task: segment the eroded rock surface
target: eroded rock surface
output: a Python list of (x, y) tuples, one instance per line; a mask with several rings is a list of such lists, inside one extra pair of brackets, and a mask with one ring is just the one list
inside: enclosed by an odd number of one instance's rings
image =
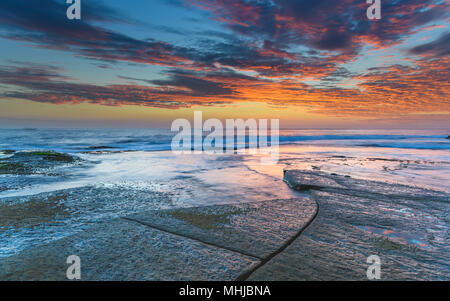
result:
[(287, 240), (304, 228), (312, 219), (316, 213), (317, 207), (315, 202), (307, 198), (298, 199), (278, 200), (232, 205), (225, 205), (179, 209), (163, 211), (153, 211), (134, 215), (129, 217), (146, 225), (170, 232), (200, 240), (220, 247), (233, 250), (259, 258), (263, 258), (275, 251)]
[(286, 172), (285, 180), (293, 187), (311, 184), (304, 179), (314, 179), (315, 184), (320, 183), (320, 191), (312, 189), (312, 197), (319, 203), (319, 212), (312, 224), (284, 251), (252, 274), (249, 280), (367, 280), (366, 272), (369, 265), (367, 258), (371, 255), (378, 255), (381, 260), (381, 280), (450, 280), (450, 255), (448, 239), (450, 198), (444, 193), (407, 186), (360, 180), (317, 172), (305, 172), (297, 170)]
[(51, 192), (47, 192), (29, 196), (12, 197), (2, 198), (0, 202), (0, 259), (19, 252), (26, 248), (37, 246), (71, 235), (84, 230), (99, 222), (117, 218), (125, 215), (152, 209), (155, 210), (175, 207), (169, 194), (162, 191), (154, 191), (150, 189), (142, 189), (121, 187), (91, 186), (83, 186), (85, 187), (67, 189)]
[(155, 210), (130, 216), (94, 223), (91, 227), (73, 235), (25, 250), (18, 254), (0, 259), (0, 280), (65, 280), (67, 267), (66, 258), (71, 255), (79, 255), (81, 262), (82, 280), (233, 280), (261, 264), (261, 258), (275, 251), (305, 227), (314, 216), (317, 210), (316, 203), (309, 199), (290, 199), (231, 205), (214, 206), (183, 209)]
[(6, 258), (0, 259), (0, 280), (34, 280), (38, 281), (51, 280), (67, 280), (66, 271), (69, 266), (66, 262), (68, 256), (73, 255), (79, 256), (81, 260), (81, 280), (113, 280), (117, 281), (128, 280), (233, 280), (244, 270), (257, 263), (258, 260), (241, 254), (203, 244), (197, 241), (163, 232), (133, 222), (117, 219), (109, 222), (101, 223), (81, 233), (44, 245), (25, 251), (17, 255)]

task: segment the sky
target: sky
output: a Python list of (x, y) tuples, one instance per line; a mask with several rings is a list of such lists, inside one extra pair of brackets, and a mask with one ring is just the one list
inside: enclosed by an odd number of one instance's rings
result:
[(369, 20), (365, 12), (370, 5), (364, 0), (179, 0), (81, 0), (81, 20), (69, 20), (66, 16), (67, 5), (65, 0), (1, 0), (0, 8), (0, 127), (168, 127), (177, 118), (193, 119), (193, 111), (202, 110), (204, 118), (280, 119), (280, 127), (287, 128), (450, 128), (449, 68), (450, 52), (450, 2), (446, 0), (382, 0), (381, 20)]

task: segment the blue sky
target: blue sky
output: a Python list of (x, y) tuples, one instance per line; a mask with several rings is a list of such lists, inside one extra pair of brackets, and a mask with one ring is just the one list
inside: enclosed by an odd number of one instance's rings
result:
[(100, 124), (104, 121), (120, 123), (126, 114), (130, 125), (136, 119), (152, 119), (166, 122), (199, 109), (218, 115), (241, 116), (239, 112), (256, 112), (265, 117), (280, 116), (290, 125), (300, 122), (329, 125), (334, 124), (377, 123), (385, 121), (406, 125), (424, 121), (439, 127), (448, 126), (450, 108), (448, 78), (450, 46), (448, 29), (449, 5), (443, 1), (404, 0), (382, 1), (382, 19), (374, 22), (366, 18), (367, 5), (364, 0), (318, 1), (262, 0), (165, 0), (103, 1), (82, 0), (82, 20), (69, 20), (65, 17), (66, 1), (52, 0), (2, 0), (0, 8), (0, 125), (67, 120)]

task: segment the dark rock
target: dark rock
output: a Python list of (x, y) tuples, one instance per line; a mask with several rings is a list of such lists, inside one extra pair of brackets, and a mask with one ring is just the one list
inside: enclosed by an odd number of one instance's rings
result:
[(105, 146), (93, 146), (89, 147), (90, 150), (94, 150), (109, 149), (114, 149), (117, 147)]
[[(288, 170), (285, 176), (291, 187), (313, 180), (320, 184), (322, 191), (312, 191), (311, 195), (318, 202), (320, 210), (313, 223), (305, 229), (301, 236), (279, 254), (252, 274), (248, 280), (253, 281), (288, 280), (367, 280), (366, 272), (368, 267), (367, 258), (371, 255), (378, 255), (381, 260), (381, 280), (449, 280), (448, 267), (450, 256), (448, 249), (448, 206), (450, 199), (448, 194), (420, 188), (330, 175), (325, 173), (296, 170)], [(342, 187), (336, 189), (336, 182)]]
[(338, 188), (339, 189), (344, 187), (336, 182), (331, 175), (318, 171), (303, 171), (289, 170), (285, 170), (284, 177), (284, 181), (292, 188), (298, 191), (319, 190), (326, 187)]
[(0, 174), (26, 174), (30, 173), (30, 169), (26, 168), (24, 164), (20, 163), (16, 163), (0, 162)]
[(63, 164), (71, 164), (76, 162), (80, 160), (79, 158), (66, 154), (56, 152), (48, 151), (37, 151), (33, 152), (13, 152), (13, 155), (7, 158), (0, 159), (0, 174), (10, 174), (27, 175), (39, 173), (39, 169), (47, 169), (56, 167)]
[[(235, 280), (240, 276), (260, 264), (262, 258), (277, 250), (302, 230), (311, 220), (317, 211), (316, 202), (309, 199), (292, 199), (252, 203), (154, 211), (134, 215), (124, 218), (116, 218), (94, 224), (83, 231), (61, 239), (25, 250), (19, 254), (0, 259), (0, 280), (66, 280), (67, 257), (71, 255), (80, 256), (82, 280)], [(35, 205), (30, 205), (29, 215), (31, 215)]]
[(80, 257), (81, 265), (81, 280), (113, 281), (133, 280), (137, 281), (154, 280), (234, 280), (241, 272), (256, 264), (258, 260), (241, 254), (203, 244), (203, 243), (157, 230), (132, 222), (121, 219), (117, 219), (107, 222), (99, 223), (83, 232), (31, 249), (24, 251), (20, 254), (0, 259), (0, 280), (41, 281), (67, 280), (66, 271), (69, 266), (66, 262), (68, 256), (75, 255)]
[(260, 258), (267, 256), (279, 248), (286, 240), (295, 235), (311, 221), (317, 212), (316, 202), (307, 198), (285, 200), (276, 200), (234, 205), (222, 205), (162, 211), (155, 211), (137, 214), (129, 217), (134, 220), (152, 227), (180, 235), (197, 239), (214, 245)]
[(1, 152), (6, 155), (12, 154), (16, 152), (13, 150), (3, 150), (1, 151), (0, 152)]
[(75, 158), (69, 155), (61, 153), (49, 151), (45, 151), (43, 152), (29, 152), (23, 153), (27, 156), (32, 157), (36, 157), (40, 158), (44, 160), (56, 162), (71, 163), (75, 162)]

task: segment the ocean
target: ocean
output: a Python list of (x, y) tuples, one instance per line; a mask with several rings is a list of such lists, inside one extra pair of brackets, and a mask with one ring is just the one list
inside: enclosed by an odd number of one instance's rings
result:
[[(42, 149), (73, 153), (78, 153), (97, 150), (146, 151), (159, 151), (170, 150), (171, 140), (175, 133), (167, 129), (48, 129), (27, 128), (23, 129), (0, 129), (0, 149), (12, 149), (19, 150)], [(331, 146), (366, 147), (378, 147), (404, 149), (445, 150), (450, 150), (450, 141), (446, 138), (450, 133), (450, 129), (446, 130), (280, 130), (280, 145), (294, 144)]]
[[(272, 176), (279, 177), (286, 166), (296, 165), (304, 169), (318, 169), (329, 172), (342, 173), (366, 179), (378, 179), (393, 182), (412, 184), (440, 190), (449, 191), (450, 175), (450, 140), (446, 139), (450, 130), (281, 130), (279, 139), (280, 143), (280, 163), (270, 167), (258, 166), (258, 157), (250, 155), (235, 156), (233, 161), (220, 159), (229, 156), (220, 154), (211, 156), (203, 154), (176, 156), (171, 153), (171, 141), (175, 133), (164, 129), (0, 129), (0, 150), (30, 151), (37, 150), (45, 150), (71, 154), (91, 163), (88, 168), (78, 169), (72, 167), (67, 170), (65, 181), (58, 181), (58, 187), (71, 187), (80, 183), (102, 183), (119, 180), (132, 181), (151, 179), (167, 179), (168, 175), (175, 176), (195, 169), (219, 172), (229, 161), (232, 166), (238, 160), (243, 164), (250, 165)], [(50, 189), (39, 184), (1, 193), (0, 196), (28, 194)]]

